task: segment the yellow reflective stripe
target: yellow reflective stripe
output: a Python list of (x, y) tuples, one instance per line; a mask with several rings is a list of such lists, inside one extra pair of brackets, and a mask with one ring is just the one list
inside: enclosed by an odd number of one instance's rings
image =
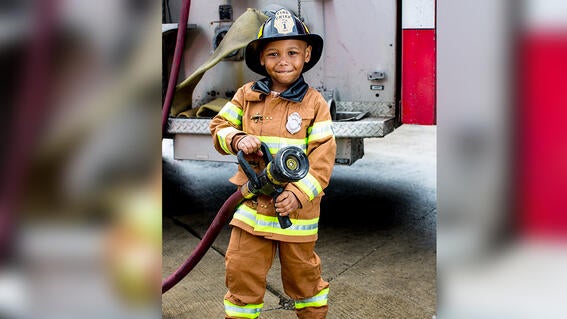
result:
[(259, 317), (263, 304), (248, 304), (244, 306), (241, 306), (234, 304), (227, 300), (224, 300), (225, 313), (229, 316), (243, 318), (249, 318), (254, 319)]
[(314, 177), (309, 173), (308, 172), (307, 176), (302, 179), (298, 181), (292, 183), (295, 185), (300, 189), (308, 196), (309, 200), (311, 200), (321, 193), (322, 189), (321, 185), (315, 177)]
[(262, 37), (264, 26), (265, 28), (265, 23), (264, 23), (259, 30), (259, 31), (257, 35), (257, 39), (260, 39)]
[(317, 234), (318, 230), (318, 222), (319, 218), (307, 219), (308, 220), (291, 218), (292, 226), (283, 230), (278, 221), (277, 217), (258, 214), (256, 210), (246, 205), (240, 205), (235, 212), (233, 218), (241, 221), (252, 227), (255, 231), (272, 233), (293, 236), (304, 236)]
[(273, 216), (268, 216), (257, 214), (256, 217), (256, 224), (255, 231), (267, 232), (284, 235), (294, 236), (298, 236), (313, 235), (317, 233), (318, 229), (318, 218), (311, 219), (307, 220), (301, 220), (290, 218), (292, 225), (286, 229), (282, 229), (278, 221), (277, 217)]
[(319, 307), (327, 305), (328, 302), (328, 298), (329, 288), (324, 288), (326, 289), (321, 290), (318, 294), (313, 297), (305, 299), (295, 301), (295, 307), (296, 309), (300, 309), (308, 307)]
[(223, 150), (228, 154), (233, 154), (231, 148), (227, 143), (227, 136), (231, 133), (237, 132), (239, 131), (235, 128), (231, 127), (225, 127), (227, 128), (220, 129), (217, 133), (217, 137), (220, 145)]
[(289, 146), (296, 146), (300, 148), (305, 152), (307, 148), (307, 139), (305, 138), (299, 139), (295, 139), (285, 138), (273, 136), (260, 136), (259, 139), (267, 145), (269, 149), (271, 154), (275, 154), (282, 148)]
[(236, 210), (233, 216), (233, 218), (240, 220), (248, 225), (252, 227), (255, 227), (256, 223), (256, 217), (255, 217), (257, 213), (253, 208), (246, 206), (248, 205), (241, 204)]
[(242, 121), (243, 110), (236, 105), (231, 102), (227, 102), (219, 112), (218, 114), (225, 119), (237, 127), (241, 127)]
[(301, 22), (307, 34), (308, 33), (309, 34), (310, 33), (308, 28), (306, 24), (302, 22)]
[(326, 138), (327, 138), (334, 135), (332, 128), (332, 122), (333, 121), (329, 120), (327, 121), (323, 121), (314, 123), (314, 125), (308, 128), (308, 137), (309, 135), (308, 142), (309, 142)]

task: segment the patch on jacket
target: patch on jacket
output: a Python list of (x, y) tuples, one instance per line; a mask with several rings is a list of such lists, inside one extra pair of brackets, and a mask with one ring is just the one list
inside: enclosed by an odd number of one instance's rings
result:
[(288, 117), (286, 125), (286, 129), (292, 134), (294, 134), (300, 131), (302, 119), (299, 113), (295, 112), (292, 112)]

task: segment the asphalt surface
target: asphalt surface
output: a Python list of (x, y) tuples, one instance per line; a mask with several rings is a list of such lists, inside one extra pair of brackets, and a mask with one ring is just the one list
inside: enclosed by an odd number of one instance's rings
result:
[[(436, 288), (436, 126), (403, 125), (383, 138), (365, 139), (365, 156), (350, 166), (336, 165), (323, 201), (316, 251), (322, 259), (323, 278), (330, 282), (329, 307), (328, 319), (371, 318), (431, 318), (435, 316), (437, 299)], [(223, 203), (237, 189), (227, 180), (236, 170), (236, 163), (173, 160), (172, 140), (163, 140), (163, 278), (174, 272), (190, 255)], [(230, 230), (227, 224), (198, 265), (179, 283), (162, 295), (162, 314), (164, 319), (225, 318), (222, 299), (226, 291), (224, 276), (224, 255), (228, 242)], [(289, 299), (283, 291), (279, 275), (279, 263), (276, 259), (268, 276), (268, 285), (261, 318), (296, 318)]]

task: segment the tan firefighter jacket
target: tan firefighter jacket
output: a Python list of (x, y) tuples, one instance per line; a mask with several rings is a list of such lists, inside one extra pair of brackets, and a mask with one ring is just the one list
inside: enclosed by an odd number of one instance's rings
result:
[[(336, 155), (336, 146), (329, 107), (322, 95), (306, 84), (302, 75), (290, 88), (278, 95), (270, 92), (271, 83), (269, 78), (245, 84), (211, 121), (210, 128), (216, 150), (223, 154), (236, 154), (232, 141), (241, 138), (243, 134), (255, 135), (268, 146), (271, 154), (275, 155), (280, 148), (291, 145), (300, 147), (307, 154), (309, 161), (309, 172), (306, 177), (296, 182), (288, 183), (284, 189), (293, 192), (300, 202), (301, 208), (289, 215), (293, 226), (282, 230), (278, 222), (271, 196), (261, 195), (251, 200), (246, 200), (237, 208), (230, 224), (241, 228), (250, 233), (278, 240), (293, 242), (309, 242), (317, 239), (321, 199), (330, 180)], [(247, 155), (246, 159), (257, 172), (261, 172), (265, 166), (261, 157)], [(249, 180), (239, 165), (238, 172), (229, 180), (236, 185), (241, 186)]]

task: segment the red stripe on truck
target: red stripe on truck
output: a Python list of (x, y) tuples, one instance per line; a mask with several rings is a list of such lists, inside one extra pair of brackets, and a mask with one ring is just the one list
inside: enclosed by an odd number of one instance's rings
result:
[(520, 106), (517, 130), (519, 135), (518, 144), (519, 156), (517, 202), (520, 214), (520, 232), (529, 237), (556, 237), (567, 238), (567, 32), (558, 33), (552, 32), (538, 32), (522, 35), (519, 45), (519, 60), (517, 73), (519, 80), (516, 98)]
[(436, 87), (435, 83), (436, 61), (436, 48), (435, 29), (404, 29), (402, 32), (402, 68), (401, 109), (402, 123), (426, 125), (432, 125), (436, 124)]

